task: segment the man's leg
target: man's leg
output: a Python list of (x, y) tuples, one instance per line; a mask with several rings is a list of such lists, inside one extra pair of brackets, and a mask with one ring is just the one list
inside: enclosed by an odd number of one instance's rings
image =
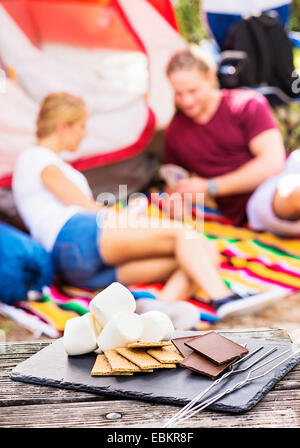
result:
[(278, 235), (289, 236), (300, 236), (300, 162), (294, 160), (291, 154), (289, 163), (284, 172), (278, 176), (274, 176), (262, 183), (252, 195), (247, 205), (247, 211), (249, 226), (255, 230), (270, 232)]
[(273, 210), (276, 216), (280, 219), (292, 221), (300, 220), (300, 175), (296, 174), (288, 174), (281, 178), (279, 182), (273, 198), (272, 204)]

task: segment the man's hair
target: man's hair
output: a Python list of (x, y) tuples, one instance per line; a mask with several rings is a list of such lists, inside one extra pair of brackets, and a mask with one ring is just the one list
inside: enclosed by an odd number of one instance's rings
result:
[(174, 54), (171, 58), (167, 66), (166, 71), (167, 75), (169, 76), (173, 73), (180, 70), (193, 70), (195, 69), (204, 74), (211, 72), (216, 74), (216, 65), (211, 56), (205, 51), (195, 44), (191, 44), (185, 49), (179, 51)]

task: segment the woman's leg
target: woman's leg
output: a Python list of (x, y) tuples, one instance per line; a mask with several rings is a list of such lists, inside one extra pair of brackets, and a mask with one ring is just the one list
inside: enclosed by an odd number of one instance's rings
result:
[(207, 293), (209, 297), (215, 299), (227, 297), (232, 294), (221, 278), (215, 264), (215, 260), (211, 255), (206, 242), (193, 230), (186, 230), (177, 236), (175, 244), (175, 255), (179, 265), (199, 288), (203, 288)]
[(158, 298), (166, 302), (173, 302), (177, 300), (186, 299), (199, 289), (190, 279), (183, 270), (178, 268), (178, 264), (174, 258), (164, 257), (159, 258), (151, 258), (143, 260), (137, 260), (124, 263), (118, 267), (118, 279), (122, 284), (127, 285), (138, 283), (149, 283), (164, 282), (165, 284)]
[(199, 289), (195, 283), (191, 281), (191, 280), (187, 275), (182, 269), (176, 269), (168, 279), (158, 298), (165, 302), (174, 302), (178, 300), (186, 299), (192, 296)]
[(135, 228), (122, 226), (122, 229), (110, 224), (103, 227), (100, 243), (100, 252), (106, 262), (113, 265), (119, 265), (131, 261), (136, 261), (140, 259), (159, 257), (174, 257), (179, 266), (198, 288), (203, 288), (212, 299), (228, 297), (232, 293), (226, 286), (219, 275), (212, 257), (208, 249), (206, 244), (197, 232), (182, 226), (176, 229), (171, 225), (165, 228), (157, 220), (153, 223), (151, 219), (143, 217), (139, 222)]
[(167, 224), (164, 229), (158, 219), (141, 216), (134, 221), (134, 225), (129, 225), (126, 220), (127, 216), (126, 212), (122, 211), (118, 213), (110, 212), (106, 218), (101, 234), (101, 238), (99, 244), (101, 256), (108, 264), (115, 265), (119, 265), (126, 262), (141, 259), (163, 257), (174, 257), (174, 236), (177, 230)]
[(162, 290), (157, 295), (157, 300), (146, 298), (140, 298), (136, 303), (136, 311), (139, 315), (153, 310), (160, 311), (168, 315), (172, 321), (175, 328), (184, 330), (193, 328), (198, 324), (200, 315), (198, 308), (184, 299), (188, 299), (198, 288), (193, 284), (184, 271), (180, 269), (176, 269), (167, 280)]
[(152, 258), (135, 260), (126, 262), (118, 266), (118, 279), (122, 284), (127, 285), (138, 283), (149, 283), (166, 282), (176, 269), (177, 269), (178, 265), (175, 259), (171, 257), (159, 257), (155, 258)]

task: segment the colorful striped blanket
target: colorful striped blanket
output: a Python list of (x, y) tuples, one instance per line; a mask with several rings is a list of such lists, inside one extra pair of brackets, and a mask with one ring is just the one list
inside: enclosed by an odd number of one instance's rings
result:
[[(206, 238), (213, 239), (216, 243), (221, 255), (220, 274), (225, 282), (229, 287), (238, 284), (250, 291), (260, 291), (268, 289), (275, 285), (283, 289), (286, 295), (293, 293), (300, 288), (300, 239), (282, 238), (264, 232), (260, 233), (250, 230), (246, 227), (234, 227), (214, 209), (205, 209), (203, 210), (193, 210), (193, 222), (197, 228), (198, 223)], [(58, 336), (63, 333), (65, 322), (70, 318), (87, 312), (90, 301), (97, 291), (89, 291), (68, 287), (59, 288), (52, 286), (47, 291), (42, 299), (35, 301), (17, 302), (18, 310), (35, 317), (34, 321), (36, 326), (33, 331), (37, 332), (38, 320), (44, 324), (41, 333), (45, 333), (45, 325), (48, 325), (51, 335), (56, 331)], [(211, 325), (218, 319), (214, 309), (207, 303), (204, 291), (200, 291), (195, 298), (186, 299), (199, 307), (199, 328), (204, 328)], [(155, 300), (156, 294), (162, 285), (156, 284), (154, 285), (133, 285), (129, 287), (137, 300), (142, 297), (147, 297)], [(152, 216), (162, 216), (162, 210), (157, 206), (152, 204), (149, 209)]]

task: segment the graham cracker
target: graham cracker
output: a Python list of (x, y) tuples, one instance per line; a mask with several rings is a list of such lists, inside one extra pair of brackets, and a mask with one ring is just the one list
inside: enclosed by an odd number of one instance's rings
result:
[(105, 355), (110, 365), (113, 372), (123, 372), (121, 371), (130, 372), (135, 372), (140, 370), (139, 365), (135, 364), (129, 360), (125, 357), (121, 356), (116, 350), (106, 350), (108, 351), (104, 351), (104, 355)]
[(156, 367), (155, 368), (155, 369), (168, 368), (175, 368), (178, 366), (174, 363), (160, 363), (160, 365)]
[(182, 362), (184, 358), (183, 358), (173, 346), (170, 347), (168, 346), (164, 347), (158, 348), (154, 348), (147, 350), (148, 355), (149, 354), (163, 364), (176, 363), (174, 364)]
[(93, 376), (119, 376), (117, 375), (130, 376), (134, 374), (131, 372), (113, 372), (109, 363), (106, 358), (104, 354), (99, 354), (96, 359), (95, 363), (92, 369), (91, 374)]
[(148, 354), (146, 352), (139, 349), (133, 349), (129, 348), (125, 347), (127, 348), (117, 348), (116, 350), (117, 352), (128, 360), (135, 364), (140, 368), (144, 370), (145, 369), (152, 369), (160, 367), (160, 363), (154, 358)]
[(127, 345), (128, 348), (145, 348), (160, 347), (172, 345), (172, 342), (170, 341), (166, 341), (148, 342), (142, 342), (136, 341), (138, 342), (134, 342)]

